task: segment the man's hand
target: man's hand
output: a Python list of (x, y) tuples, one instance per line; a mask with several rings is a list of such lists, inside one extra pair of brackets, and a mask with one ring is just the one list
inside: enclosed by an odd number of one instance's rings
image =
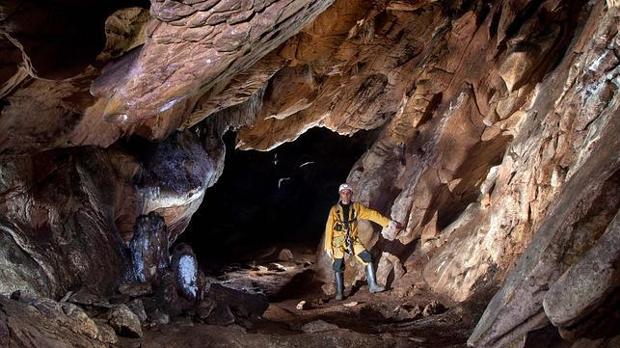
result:
[(327, 249), (325, 250), (328, 256), (333, 259), (333, 249), (329, 248), (331, 249)]
[(403, 225), (399, 222), (394, 220), (391, 220), (391, 222), (394, 226), (397, 231), (399, 231), (403, 229)]
[(381, 231), (381, 233), (385, 239), (390, 240), (394, 240), (398, 234), (399, 231), (403, 228), (402, 224), (396, 221), (390, 219), (390, 223)]

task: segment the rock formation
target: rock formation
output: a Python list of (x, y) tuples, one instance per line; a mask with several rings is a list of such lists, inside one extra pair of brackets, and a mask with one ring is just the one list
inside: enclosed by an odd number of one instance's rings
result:
[[(19, 289), (25, 294), (59, 299), (79, 287), (100, 295), (113, 293), (119, 284), (135, 281), (176, 285), (174, 295), (159, 293), (180, 306), (199, 305), (205, 313), (217, 310), (220, 322), (236, 318), (230, 308), (202, 302), (201, 277), (191, 247), (167, 250), (183, 232), (224, 168), (223, 134), (237, 129), (237, 149), (268, 151), (318, 126), (346, 135), (377, 128), (379, 137), (351, 169), (347, 181), (356, 189), (354, 198), (405, 224), (403, 231), (385, 230), (380, 234), (367, 224), (363, 237), (379, 260), (378, 278), (403, 295), (407, 283), (424, 281), (435, 293), (464, 304), (496, 291), (467, 342), (474, 347), (494, 347), (526, 343), (536, 330), (554, 327), (564, 340), (607, 339), (619, 333), (601, 318), (618, 315), (620, 174), (620, 97), (620, 12), (616, 1), (503, 0), (491, 1), (246, 0), (242, 1), (151, 0), (150, 5), (128, 0), (115, 6), (100, 3), (86, 10), (69, 0), (58, 3), (71, 9), (47, 33), (71, 43), (55, 45), (43, 39), (44, 27), (60, 10), (31, 0), (0, 5), (0, 111), (0, 293), (7, 295)], [(89, 338), (66, 338), (68, 343), (94, 346), (105, 343), (93, 326), (78, 330)], [(330, 259), (318, 251), (319, 268), (328, 280)], [(18, 315), (10, 301), (0, 297), (3, 316)], [(363, 272), (352, 264), (345, 279), (353, 284)], [(42, 313), (28, 313), (35, 321)]]

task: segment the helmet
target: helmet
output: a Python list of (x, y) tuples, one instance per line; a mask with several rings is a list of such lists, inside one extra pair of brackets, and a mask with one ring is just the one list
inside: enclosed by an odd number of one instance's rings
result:
[(339, 193), (343, 191), (348, 190), (352, 192), (354, 192), (353, 191), (352, 187), (348, 184), (346, 183), (344, 183), (339, 186), (339, 190), (338, 191)]

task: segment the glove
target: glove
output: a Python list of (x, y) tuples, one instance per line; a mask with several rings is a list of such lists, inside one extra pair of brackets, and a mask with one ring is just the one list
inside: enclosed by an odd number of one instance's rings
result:
[(391, 220), (389, 224), (384, 228), (382, 229), (381, 233), (384, 238), (388, 240), (394, 240), (396, 237), (398, 233), (403, 227), (399, 222), (392, 220)]
[(402, 230), (403, 226), (400, 222), (393, 220), (391, 222), (394, 226), (397, 231), (398, 231)]

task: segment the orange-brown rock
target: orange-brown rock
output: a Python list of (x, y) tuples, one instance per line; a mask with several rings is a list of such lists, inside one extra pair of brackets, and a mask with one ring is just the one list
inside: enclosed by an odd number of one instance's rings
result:
[[(379, 234), (366, 224), (362, 237), (377, 259), (379, 279), (404, 296), (409, 292), (400, 285), (425, 282), (433, 291), (458, 302), (478, 301), (492, 289), (499, 288), (468, 341), (474, 347), (496, 347), (525, 342), (535, 329), (558, 327), (559, 336), (576, 341), (590, 331), (605, 336), (616, 335), (601, 318), (617, 314), (618, 282), (616, 241), (620, 183), (619, 103), (620, 69), (619, 11), (617, 1), (502, 0), (486, 2), (303, 0), (238, 1), (152, 1), (149, 20), (144, 9), (118, 11), (107, 20), (108, 43), (96, 62), (93, 51), (80, 53), (71, 67), (46, 62), (26, 39), (24, 8), (43, 13), (31, 2), (22, 9), (7, 5), (2, 30), (0, 153), (1, 234), (0, 263), (11, 272), (0, 274), (12, 282), (0, 282), (1, 293), (21, 288), (56, 297), (69, 287), (89, 281), (103, 289), (118, 280), (127, 261), (121, 249), (131, 239), (136, 217), (154, 211), (163, 217), (172, 242), (183, 232), (206, 192), (223, 171), (223, 133), (238, 128), (237, 148), (266, 151), (297, 138), (311, 127), (324, 127), (345, 135), (377, 128), (377, 139), (351, 169), (347, 181), (356, 189), (354, 198), (404, 224), (402, 232), (386, 229)], [(330, 260), (319, 250), (319, 270), (331, 280)], [(346, 276), (347, 285), (360, 279), (361, 270), (351, 263)], [(104, 259), (83, 251), (95, 240)], [(112, 145), (130, 134), (160, 142), (155, 144), (137, 139)], [(39, 42), (51, 58), (62, 50)], [(105, 267), (105, 275), (95, 280), (88, 270)], [(101, 145), (109, 149), (80, 148), (79, 145)]]
[[(214, 184), (220, 174), (221, 157), (211, 157), (193, 133), (180, 133), (159, 144), (137, 143), (129, 150), (117, 147), (109, 149), (82, 148), (48, 151), (33, 156), (1, 159), (2, 177), (0, 181), (0, 193), (5, 199), (0, 202), (1, 225), (0, 234), (3, 242), (0, 246), (1, 263), (7, 272), (0, 273), (0, 292), (7, 293), (20, 289), (33, 294), (54, 297), (63, 296), (69, 288), (83, 287), (95, 292), (107, 293), (115, 288), (125, 275), (133, 277), (130, 265), (160, 263), (159, 259), (149, 260), (146, 255), (154, 250), (134, 250), (131, 259), (128, 244), (132, 237), (137, 217), (153, 212), (160, 214), (167, 225), (164, 245), (174, 241), (187, 226), (191, 217), (202, 201), (206, 188)], [(158, 231), (142, 231), (144, 236)], [(156, 278), (154, 274), (149, 274), (148, 279)]]
[[(148, 38), (133, 61), (127, 63), (127, 69), (114, 83), (114, 87), (100, 86), (93, 93), (106, 99), (102, 118), (125, 118), (134, 126), (144, 126), (146, 130), (138, 132), (153, 138), (161, 138), (183, 122), (183, 114), (191, 110), (197, 97), (211, 89), (216, 83), (228, 80), (241, 71), (245, 70), (292, 35), (330, 5), (332, 1), (267, 1), (263, 2), (243, 1), (214, 1), (207, 0), (181, 2), (153, 1), (151, 11), (154, 17), (148, 28)], [(159, 119), (165, 112), (177, 120), (173, 123), (168, 123), (162, 128)]]
[[(3, 76), (2, 96), (11, 94), (7, 99), (10, 109), (3, 110), (0, 125), (3, 133), (23, 140), (18, 144), (7, 139), (0, 142), (0, 153), (22, 153), (62, 146), (91, 145), (109, 146), (121, 136), (135, 133), (154, 139), (163, 139), (176, 129), (193, 125), (210, 114), (194, 111), (195, 103), (206, 93), (214, 99), (230, 83), (243, 78), (243, 73), (261, 58), (293, 35), (331, 4), (332, 0), (310, 1), (305, 0), (245, 2), (226, 1), (218, 2), (207, 0), (199, 2), (154, 1), (151, 10), (152, 17), (146, 25), (143, 11), (135, 9), (114, 14), (107, 23), (109, 32), (106, 50), (98, 58), (103, 61), (124, 52), (102, 70), (88, 66), (81, 72), (73, 70), (73, 75), (63, 75), (59, 81), (41, 80), (34, 72), (28, 50), (19, 50), (23, 44), (9, 32), (4, 36), (11, 39), (5, 44), (8, 61)], [(16, 120), (12, 110), (32, 109), (25, 114), (49, 117), (61, 121), (56, 123), (43, 122), (32, 119), (24, 121)], [(264, 68), (255, 73), (270, 76), (277, 70), (270, 64), (264, 64)], [(35, 86), (11, 93), (17, 85), (31, 85)], [(21, 122), (28, 123), (37, 130), (28, 133)], [(125, 42), (118, 42), (118, 31), (124, 32)], [(25, 24), (20, 22), (14, 25), (21, 29)], [(32, 4), (36, 11), (45, 11)], [(17, 15), (10, 20), (20, 20)]]

